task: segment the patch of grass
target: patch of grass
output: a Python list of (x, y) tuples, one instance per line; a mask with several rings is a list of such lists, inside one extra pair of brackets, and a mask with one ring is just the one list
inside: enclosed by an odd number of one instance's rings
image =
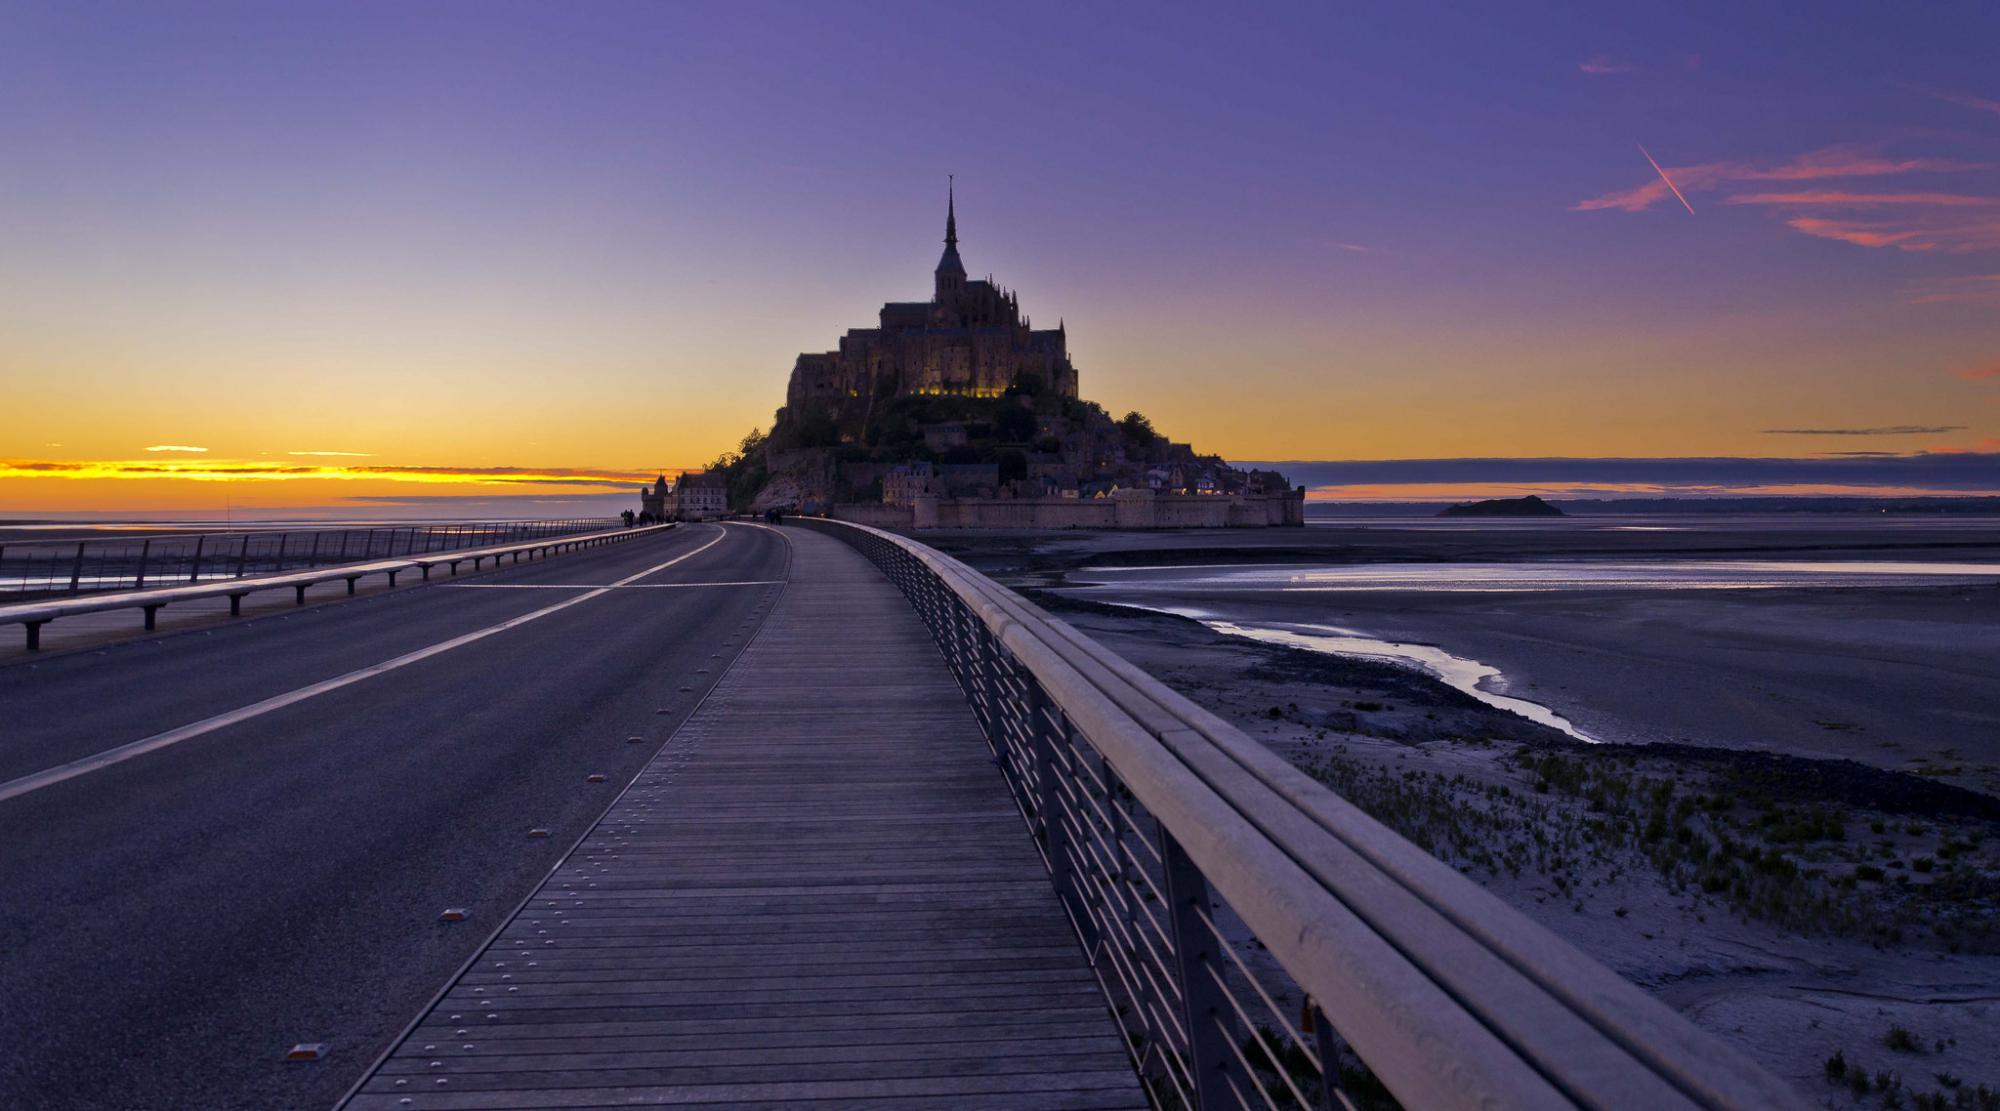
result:
[[(1717, 899), (1739, 914), (1812, 935), (1855, 936), (1890, 945), (1926, 933), (1952, 951), (2000, 949), (2000, 880), (1969, 831), (1943, 841), (1960, 863), (1920, 856), (1909, 866), (1931, 878), (1915, 885), (1901, 872), (1893, 883), (1884, 865), (1899, 858), (1895, 841), (1849, 840), (1848, 825), (1870, 816), (1808, 795), (1771, 776), (1709, 771), (1645, 760), (1631, 753), (1520, 746), (1501, 760), (1524, 778), (1526, 791), (1457, 774), (1357, 760), (1336, 743), (1299, 760), (1301, 768), (1432, 854), (1470, 875), (1533, 877), (1566, 903), (1577, 903), (1590, 884), (1584, 865), (1620, 870), (1635, 856), (1650, 865), (1675, 894)], [(1890, 828), (1876, 819), (1867, 828)]]

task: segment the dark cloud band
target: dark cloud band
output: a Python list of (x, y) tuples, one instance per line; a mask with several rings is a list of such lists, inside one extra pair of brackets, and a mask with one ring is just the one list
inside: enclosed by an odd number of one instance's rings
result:
[(1244, 467), (1277, 469), (1307, 487), (1464, 484), (1599, 484), (1712, 490), (1787, 486), (1917, 488), (1974, 493), (2000, 493), (2000, 452), (1965, 452), (1802, 458), (1712, 457), (1654, 458), (1480, 458), (1392, 460), (1239, 462)]

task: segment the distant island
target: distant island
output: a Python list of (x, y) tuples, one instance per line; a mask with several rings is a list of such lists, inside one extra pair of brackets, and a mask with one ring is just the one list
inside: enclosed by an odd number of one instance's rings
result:
[(1492, 499), (1471, 503), (1452, 505), (1439, 512), (1438, 516), (1447, 517), (1555, 517), (1566, 516), (1562, 510), (1533, 495), (1512, 499)]

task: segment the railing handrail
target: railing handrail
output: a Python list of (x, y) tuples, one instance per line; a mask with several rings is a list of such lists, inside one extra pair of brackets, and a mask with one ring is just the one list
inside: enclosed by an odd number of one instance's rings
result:
[[(59, 547), (72, 550), (79, 543), (91, 545), (206, 538), (213, 540), (223, 538), (262, 537), (277, 534), (304, 534), (318, 532), (351, 532), (388, 529), (429, 529), (462, 528), (497, 529), (520, 526), (558, 524), (567, 522), (611, 524), (619, 518), (529, 518), (498, 520), (484, 519), (357, 522), (273, 522), (265, 525), (225, 526), (211, 529), (198, 527), (167, 531), (135, 531), (56, 537), (15, 536), (4, 540), (7, 549), (38, 546)], [(39, 522), (67, 528), (68, 522)], [(90, 522), (76, 522), (74, 527), (87, 528)]]
[(1266, 747), (1028, 601), (950, 556), (896, 534), (848, 522), (800, 519), (815, 526), (851, 529), (903, 550), (957, 595), (1083, 735), (1390, 1091), (1408, 1106), (1807, 1107), (1788, 1085), (1484, 889), (1370, 817)]
[(627, 539), (674, 528), (672, 523), (541, 538), (536, 540), (481, 548), (455, 549), (427, 555), (331, 565), (306, 571), (225, 579), (207, 583), (62, 596), (52, 599), (0, 605), (0, 624), (38, 625), (61, 617), (123, 609), (155, 609), (172, 604), (215, 597), (242, 596), (267, 589), (308, 586), (331, 581), (413, 570), (604, 540)]
[(516, 543), (610, 529), (621, 523), (615, 518), (555, 518), (463, 523), (427, 523), (296, 527), (284, 526), (148, 535), (118, 534), (35, 539), (0, 538), (0, 602), (22, 602), (57, 594), (104, 590), (134, 590), (176, 581), (194, 584), (206, 579), (231, 579), (444, 551)]

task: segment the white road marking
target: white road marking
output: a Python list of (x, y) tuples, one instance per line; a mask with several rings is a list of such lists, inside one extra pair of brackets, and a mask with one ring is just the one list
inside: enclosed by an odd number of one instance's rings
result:
[(599, 596), (670, 567), (703, 552), (722, 540), (727, 532), (719, 527), (717, 537), (693, 550), (615, 582), (488, 627), (442, 641), (374, 665), (363, 668), (89, 756), (0, 784), (1, 802), (230, 726), (429, 658), (541, 618)]
[(784, 580), (679, 583), (573, 584), (456, 583), (444, 585), (451, 589), (564, 589), (568, 590), (589, 589), (688, 589), (693, 588), (780, 585)]

